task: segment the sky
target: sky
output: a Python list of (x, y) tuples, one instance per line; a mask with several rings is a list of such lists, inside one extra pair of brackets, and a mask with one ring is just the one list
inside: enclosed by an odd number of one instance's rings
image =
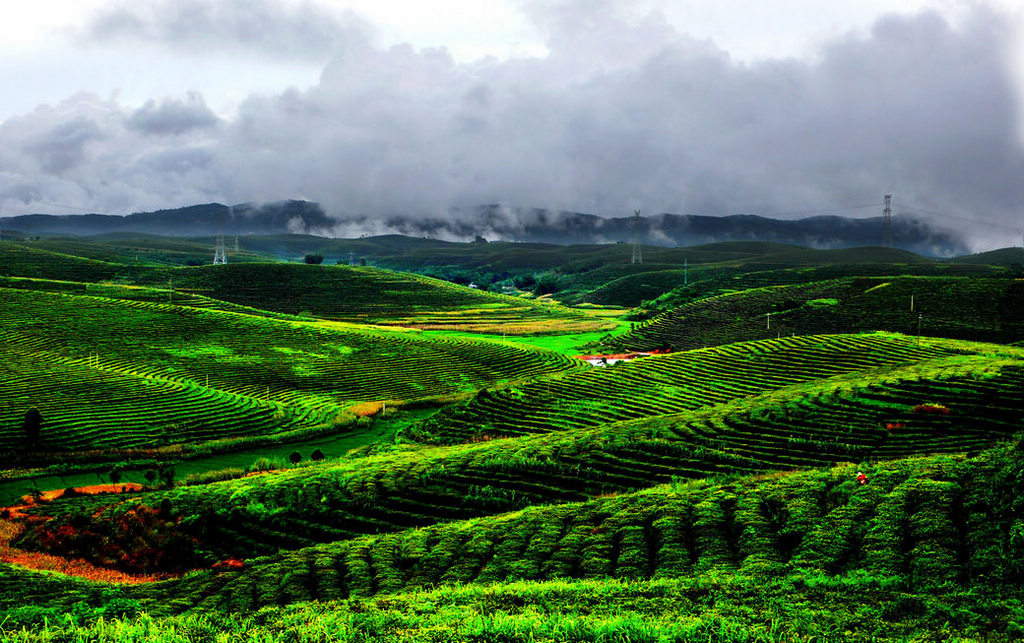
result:
[(481, 204), (564, 209), (608, 216), (663, 212), (712, 215), (749, 213), (792, 218), (821, 213), (878, 216), (883, 194), (893, 193), (894, 213), (964, 232), (977, 250), (1019, 244), (1024, 233), (1024, 5), (1014, 0), (629, 0), (434, 0), (430, 3), (381, 0), (0, 0), (0, 214), (101, 212), (119, 214), (209, 202), (238, 203), (300, 198), (320, 202), (331, 216), (453, 216)]

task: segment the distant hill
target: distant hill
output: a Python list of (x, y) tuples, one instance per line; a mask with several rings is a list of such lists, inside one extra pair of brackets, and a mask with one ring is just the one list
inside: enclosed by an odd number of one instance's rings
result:
[[(456, 211), (445, 217), (417, 218), (403, 216), (331, 218), (315, 203), (294, 200), (259, 205), (243, 204), (230, 207), (215, 203), (121, 216), (92, 214), (72, 215), (27, 215), (0, 219), (0, 228), (28, 234), (86, 235), (123, 232), (188, 236), (214, 235), (222, 221), (226, 235), (297, 233), (331, 237), (353, 237), (361, 231), (456, 240), (471, 240), (479, 236), (492, 240), (565, 244), (602, 244), (632, 241), (635, 232), (633, 217), (602, 217), (585, 213), (488, 205), (468, 211)], [(782, 220), (746, 214), (719, 217), (698, 215), (660, 214), (639, 219), (639, 237), (642, 244), (661, 246), (688, 246), (715, 242), (759, 240), (817, 248), (841, 248), (878, 245), (882, 238), (882, 218), (854, 219), (835, 216), (819, 216), (796, 220)], [(969, 250), (961, 238), (953, 232), (935, 230), (920, 220), (896, 218), (893, 223), (894, 246), (928, 256), (965, 255)]]
[(222, 221), (226, 235), (269, 234), (306, 231), (314, 228), (321, 229), (335, 224), (316, 203), (292, 200), (261, 205), (245, 204), (231, 206), (215, 203), (197, 205), (174, 209), (130, 214), (125, 216), (96, 214), (58, 215), (33, 214), (0, 219), (0, 225), (7, 234), (8, 230), (31, 234), (90, 235), (120, 232), (181, 236), (199, 236), (216, 234)]
[(1003, 265), (1024, 264), (1024, 248), (1018, 247), (1007, 247), (985, 252), (963, 256), (955, 257), (952, 261), (955, 263), (970, 264), (993, 265)]

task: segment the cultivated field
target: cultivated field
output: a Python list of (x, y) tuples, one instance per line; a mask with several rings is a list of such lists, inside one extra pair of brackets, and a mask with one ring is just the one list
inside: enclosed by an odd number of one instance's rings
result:
[[(1024, 288), (1006, 265), (944, 264), (887, 248), (819, 252), (777, 244), (741, 243), (651, 251), (649, 265), (626, 265), (621, 246), (558, 248), (543, 244), (461, 244), (395, 237), (338, 242), (415, 266), (439, 265), (535, 272), (538, 282), (556, 283), (563, 301), (645, 306), (629, 311), (483, 292), (424, 276), (373, 267), (273, 262), (272, 255), (302, 247), (305, 237), (244, 240), (259, 262), (175, 267), (204, 248), (199, 240), (58, 238), (0, 245), (0, 478), (26, 496), (0, 511), (0, 639), (15, 641), (658, 641), (1007, 640), (1024, 635), (1019, 579), (1023, 573)], [(659, 349), (662, 353), (594, 368), (573, 355)]]

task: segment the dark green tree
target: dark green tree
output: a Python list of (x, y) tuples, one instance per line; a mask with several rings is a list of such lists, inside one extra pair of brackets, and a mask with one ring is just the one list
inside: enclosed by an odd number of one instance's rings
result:
[(40, 435), (42, 420), (41, 414), (37, 408), (33, 407), (26, 412), (24, 417), (22, 429), (25, 436), (27, 448), (31, 449), (35, 447), (39, 439)]
[(161, 467), (158, 472), (161, 483), (166, 488), (173, 488), (175, 481), (175, 471), (173, 467)]
[(325, 459), (325, 454), (321, 450), (317, 449), (311, 453), (310, 458), (313, 461), (320, 461)]
[(302, 455), (298, 452), (292, 452), (289, 456), (289, 461), (293, 464), (298, 464), (302, 459)]
[(314, 265), (321, 264), (324, 260), (324, 256), (319, 254), (306, 254), (304, 258), (305, 263)]

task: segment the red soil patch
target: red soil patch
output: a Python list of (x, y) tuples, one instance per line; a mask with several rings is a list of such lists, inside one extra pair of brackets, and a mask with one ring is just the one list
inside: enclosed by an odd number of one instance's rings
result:
[[(9, 519), (0, 518), (0, 561), (27, 569), (56, 572), (95, 581), (122, 584), (137, 584), (155, 582), (176, 576), (171, 574), (134, 575), (95, 565), (83, 559), (69, 559), (59, 556), (15, 548), (10, 544), (26, 529), (22, 520), (36, 518), (23, 512), (37, 503), (29, 496), (23, 498), (24, 504), (5, 508), (9, 513)], [(76, 487), (76, 491), (84, 495), (106, 493), (136, 492), (144, 487), (136, 483), (125, 483), (120, 485), (105, 484)], [(44, 491), (41, 497), (44, 501), (62, 497), (64, 490)]]
[[(77, 493), (81, 495), (91, 495), (102, 494), (123, 493), (139, 491), (145, 488), (140, 483), (128, 483), (119, 484), (100, 484), (77, 487), (74, 488)], [(41, 497), (42, 500), (51, 500), (62, 497), (65, 494), (63, 489), (44, 491)], [(33, 504), (32, 496), (24, 496), (21, 500), (27, 505)]]

